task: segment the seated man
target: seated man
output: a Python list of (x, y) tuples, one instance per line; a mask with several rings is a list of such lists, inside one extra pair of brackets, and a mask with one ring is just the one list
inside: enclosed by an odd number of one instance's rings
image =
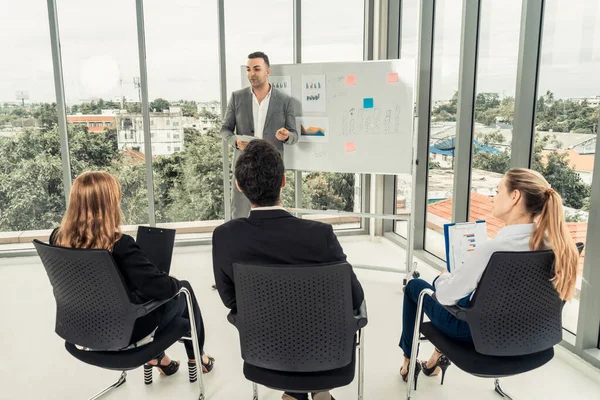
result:
[[(294, 217), (281, 206), (281, 191), (286, 183), (284, 164), (281, 156), (274, 146), (264, 140), (255, 140), (250, 142), (237, 161), (235, 168), (235, 183), (240, 191), (251, 201), (251, 212), (249, 217), (232, 220), (216, 228), (213, 234), (213, 264), (215, 279), (219, 293), (225, 306), (236, 312), (236, 301), (233, 277), (233, 262), (280, 265), (285, 264), (295, 265), (336, 262), (345, 262), (346, 258), (331, 225)], [(352, 295), (354, 309), (358, 309), (364, 300), (363, 290), (354, 273), (352, 273)], [(307, 393), (284, 393), (282, 399), (308, 399)], [(333, 399), (327, 391), (312, 395), (314, 400), (326, 400)]]

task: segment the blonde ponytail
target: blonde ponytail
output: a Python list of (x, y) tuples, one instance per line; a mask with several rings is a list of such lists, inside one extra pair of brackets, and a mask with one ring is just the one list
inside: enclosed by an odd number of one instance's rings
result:
[(536, 227), (532, 233), (529, 244), (530, 250), (540, 250), (546, 248), (547, 243), (555, 254), (555, 261), (553, 283), (561, 299), (570, 301), (575, 291), (575, 287), (579, 254), (575, 244), (567, 228), (564, 216), (561, 197), (554, 189), (550, 188), (546, 180), (538, 173), (532, 170), (515, 168), (508, 171), (506, 175), (507, 179), (507, 185), (510, 191), (519, 190), (523, 196), (526, 210), (531, 213), (534, 217), (538, 217)]

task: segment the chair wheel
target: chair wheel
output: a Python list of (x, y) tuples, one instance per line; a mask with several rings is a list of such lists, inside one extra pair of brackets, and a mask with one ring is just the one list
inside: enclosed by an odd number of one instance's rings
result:
[(414, 271), (412, 275), (415, 279), (420, 277), (420, 273), (418, 271)]

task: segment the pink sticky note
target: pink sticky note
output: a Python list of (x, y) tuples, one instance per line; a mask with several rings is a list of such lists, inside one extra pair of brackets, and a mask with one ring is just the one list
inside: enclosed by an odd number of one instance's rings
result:
[(388, 73), (387, 82), (390, 83), (397, 83), (398, 81), (398, 73), (396, 72), (390, 72)]
[(355, 75), (349, 74), (346, 76), (345, 83), (346, 85), (350, 85), (354, 86), (356, 83), (356, 79), (357, 79)]
[(345, 143), (345, 151), (348, 152), (352, 152), (356, 151), (356, 147), (354, 142), (349, 142)]

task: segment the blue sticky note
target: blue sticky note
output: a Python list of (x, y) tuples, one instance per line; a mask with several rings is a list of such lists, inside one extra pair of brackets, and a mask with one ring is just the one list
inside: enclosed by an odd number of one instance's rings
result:
[(363, 108), (366, 109), (373, 108), (374, 106), (374, 99), (372, 98), (364, 98), (363, 103)]

